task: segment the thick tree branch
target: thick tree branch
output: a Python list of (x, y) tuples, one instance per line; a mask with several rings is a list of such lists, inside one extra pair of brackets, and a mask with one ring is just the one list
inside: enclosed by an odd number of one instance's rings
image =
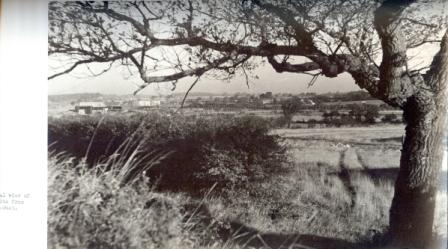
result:
[(434, 91), (432, 92), (441, 94), (444, 98), (448, 98), (447, 87), (448, 89), (448, 31), (447, 29), (441, 42), (440, 49), (434, 57), (429, 70), (424, 76), (425, 80), (431, 88)]
[(221, 43), (213, 42), (204, 38), (200, 37), (188, 37), (184, 38), (163, 39), (153, 38), (151, 40), (151, 44), (155, 46), (169, 46), (188, 45), (194, 47), (200, 46), (221, 52), (226, 52), (230, 53), (233, 52), (239, 54), (258, 56), (289, 55), (305, 56), (308, 54), (300, 48), (296, 46), (279, 45), (272, 43), (269, 44), (265, 43), (258, 46), (239, 45), (230, 43), (230, 42), (225, 43)]
[(141, 78), (145, 83), (140, 86), (134, 93), (134, 95), (142, 90), (152, 83), (172, 82), (187, 77), (192, 76), (201, 77), (205, 73), (209, 71), (230, 60), (230, 56), (225, 56), (212, 62), (205, 66), (192, 69), (186, 70), (168, 75), (154, 76), (149, 76), (145, 74), (146, 73), (141, 74)]
[(380, 74), (379, 91), (383, 99), (392, 105), (403, 106), (406, 102), (409, 96), (413, 95), (416, 90), (417, 84), (413, 81), (419, 78), (411, 78), (407, 73), (407, 59), (406, 54), (407, 48), (403, 33), (400, 26), (401, 14), (410, 4), (416, 0), (397, 1), (399, 0), (386, 0), (375, 12), (375, 19), (374, 24), (380, 38), (383, 54), (382, 61), (380, 67)]
[(300, 73), (317, 70), (321, 69), (321, 68), (318, 63), (312, 62), (307, 62), (299, 64), (291, 64), (287, 62), (284, 62), (284, 61), (280, 63), (276, 61), (276, 59), (272, 56), (268, 56), (268, 61), (271, 65), (276, 71), (277, 72), (289, 72)]

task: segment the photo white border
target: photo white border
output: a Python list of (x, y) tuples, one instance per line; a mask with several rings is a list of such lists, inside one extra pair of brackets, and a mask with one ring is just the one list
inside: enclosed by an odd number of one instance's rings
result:
[(42, 249), (47, 248), (46, 230), (47, 210), (46, 192), (47, 170), (47, 59), (47, 1), (15, 0), (2, 0), (0, 18), (0, 194), (12, 194), (29, 195), (22, 205), (15, 205), (17, 211), (0, 209), (0, 249)]

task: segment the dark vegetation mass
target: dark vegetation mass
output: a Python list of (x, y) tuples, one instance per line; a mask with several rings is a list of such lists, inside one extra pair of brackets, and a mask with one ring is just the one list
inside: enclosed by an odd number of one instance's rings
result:
[[(221, 116), (210, 118), (187, 117), (179, 115), (166, 116), (156, 113), (112, 116), (71, 116), (49, 119), (49, 150), (55, 153), (66, 153), (77, 161), (85, 160), (88, 165), (97, 167), (101, 166), (106, 167), (117, 164), (114, 159), (126, 161), (132, 160), (137, 165), (129, 176), (129, 180), (143, 172), (157, 183), (157, 187), (161, 190), (180, 191), (199, 195), (217, 183), (216, 189), (227, 191), (245, 187), (251, 182), (264, 180), (275, 172), (281, 172), (283, 167), (284, 150), (279, 143), (279, 137), (269, 134), (269, 123), (261, 118), (253, 116), (234, 117), (226, 116)], [(156, 163), (149, 159), (157, 155), (159, 159)], [(152, 166), (146, 168), (149, 160)]]

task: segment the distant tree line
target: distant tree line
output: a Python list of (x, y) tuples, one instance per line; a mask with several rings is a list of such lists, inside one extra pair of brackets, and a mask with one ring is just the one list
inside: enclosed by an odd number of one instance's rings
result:
[[(328, 126), (335, 126), (339, 127), (343, 125), (353, 126), (354, 125), (359, 125), (374, 124), (381, 121), (387, 123), (403, 123), (402, 119), (393, 113), (386, 114), (380, 119), (381, 115), (380, 114), (381, 107), (377, 105), (373, 105), (365, 104), (361, 105), (357, 104), (349, 104), (351, 105), (339, 106), (336, 108), (333, 106), (324, 106), (319, 109), (322, 114), (322, 120), (311, 119), (305, 122), (310, 128), (314, 127), (318, 124), (322, 124)], [(291, 128), (294, 115), (305, 110), (306, 108), (297, 97), (283, 101), (281, 107), (283, 116), (280, 118), (279, 125)]]
[[(196, 98), (188, 99), (185, 106), (192, 108), (221, 109), (237, 109), (241, 108), (256, 109), (283, 109), (282, 105), (289, 102), (290, 104), (295, 101), (302, 99), (310, 99), (317, 105), (313, 106), (307, 106), (307, 109), (316, 109), (321, 108), (324, 103), (355, 101), (375, 100), (366, 92), (361, 90), (359, 91), (354, 91), (342, 93), (326, 93), (322, 94), (310, 93), (286, 94), (274, 94), (270, 92), (263, 93), (259, 95), (243, 95), (235, 94), (232, 96), (227, 96), (223, 98), (209, 98), (211, 99)], [(263, 103), (263, 100), (273, 100), (269, 104)], [(340, 109), (340, 105), (334, 105), (334, 108)], [(385, 104), (380, 106), (383, 110), (387, 105)], [(325, 106), (324, 109), (332, 108), (332, 106)]]

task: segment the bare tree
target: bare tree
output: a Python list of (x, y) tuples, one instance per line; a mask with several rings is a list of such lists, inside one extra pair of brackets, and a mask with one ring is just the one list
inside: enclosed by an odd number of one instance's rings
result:
[[(240, 74), (251, 80), (251, 70), (261, 63), (260, 57), (280, 73), (287, 72), (313, 75), (313, 81), (317, 76), (336, 77), (343, 73), (349, 73), (359, 87), (365, 89), (374, 97), (403, 110), (406, 123), (406, 137), (403, 145), (399, 175), (395, 187), (395, 193), (390, 213), (390, 232), (392, 243), (414, 247), (424, 247), (431, 238), (437, 183), (443, 152), (442, 139), (446, 120), (448, 61), (448, 33), (444, 32), (447, 22), (443, 1), (393, 0), (324, 0), (320, 1), (304, 0), (299, 1), (281, 0), (213, 0), (205, 1), (170, 1), (96, 2), (92, 1), (74, 2), (52, 2), (49, 6), (49, 56), (67, 64), (48, 79), (68, 73), (83, 65), (106, 63), (105, 71), (117, 65), (128, 67), (130, 73), (140, 76), (142, 83), (136, 92), (151, 84), (170, 82), (175, 86), (178, 80), (187, 77), (194, 77), (190, 89), (204, 76), (225, 79)], [(424, 65), (417, 61), (418, 53), (430, 43), (441, 47), (430, 62)]]

